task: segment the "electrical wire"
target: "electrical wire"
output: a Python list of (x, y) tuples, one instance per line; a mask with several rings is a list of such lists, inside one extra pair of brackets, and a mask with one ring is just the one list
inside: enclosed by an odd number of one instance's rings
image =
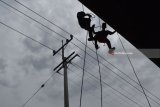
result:
[(30, 97), (29, 98), (22, 106), (23, 107), (25, 107), (26, 104), (39, 92), (47, 83), (56, 73), (55, 71), (46, 81), (42, 84), (40, 88), (38, 88), (36, 92)]
[(12, 27), (9, 26), (2, 22), (0, 22), (0, 24), (1, 24), (9, 28), (22, 35), (28, 38), (41, 45), (51, 50), (53, 50), (53, 49), (46, 45), (34, 39), (23, 33), (17, 30)]
[[(151, 107), (151, 105), (147, 96), (143, 87), (141, 83), (135, 70), (130, 58), (128, 54), (126, 54), (126, 55), (128, 59), (134, 73), (137, 79), (140, 86), (141, 87), (145, 97), (149, 106), (150, 107)], [(126, 52), (124, 53), (128, 53), (127, 52), (120, 37), (118, 33), (117, 34), (118, 36), (124, 51)]]

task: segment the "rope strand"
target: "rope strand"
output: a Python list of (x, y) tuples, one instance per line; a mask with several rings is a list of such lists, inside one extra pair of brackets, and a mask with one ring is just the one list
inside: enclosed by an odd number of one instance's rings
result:
[(96, 49), (97, 60), (99, 68), (100, 81), (101, 91), (101, 107), (103, 107), (103, 92), (102, 79), (100, 68), (100, 65), (98, 55), (97, 51)]
[(87, 44), (87, 37), (88, 33), (87, 31), (86, 40), (85, 50), (84, 59), (83, 70), (82, 74), (83, 72), (82, 77), (82, 83), (81, 88), (80, 101), (80, 106), (78, 107), (81, 107), (82, 103), (83, 88), (84, 78), (85, 65), (86, 61), (86, 56)]

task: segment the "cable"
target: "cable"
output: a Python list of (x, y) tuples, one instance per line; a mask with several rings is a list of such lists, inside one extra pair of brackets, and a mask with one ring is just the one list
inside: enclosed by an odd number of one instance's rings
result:
[(100, 81), (101, 91), (101, 107), (103, 107), (103, 95), (102, 84), (102, 80), (100, 68), (99, 60), (97, 51), (96, 49), (97, 60), (99, 68)]
[(86, 56), (87, 44), (87, 37), (88, 33), (87, 31), (86, 40), (85, 51), (84, 58), (83, 69), (82, 73), (83, 71), (82, 78), (81, 90), (80, 99), (80, 103), (79, 107), (81, 107), (82, 103), (82, 98), (83, 92), (83, 88), (84, 76), (85, 66), (86, 60)]
[(57, 27), (66, 33), (70, 35), (72, 35), (70, 33), (57, 25), (48, 19), (44, 17), (38, 13), (34, 11), (28, 7), (17, 0), (14, 1), (21, 5), (27, 9), (31, 11), (40, 17), (44, 19), (50, 23)]
[[(126, 54), (127, 57), (133, 70), (136, 77), (140, 86), (141, 86), (143, 92), (145, 96), (148, 103), (149, 107), (151, 107), (151, 105), (147, 96), (141, 83), (135, 70), (130, 58), (128, 55), (129, 54)], [(117, 34), (118, 36), (122, 46), (125, 52), (126, 53), (127, 53), (125, 48), (121, 39), (118, 33)]]
[[(20, 17), (26, 21), (26, 22), (31, 23), (29, 20), (27, 20), (20, 15), (10, 9), (6, 7), (1, 4), (0, 3), (1, 7), (2, 7), (6, 9)], [(39, 29), (49, 34), (52, 34), (46, 31), (40, 27), (36, 25), (33, 26), (35, 26)], [(55, 37), (57, 40), (61, 41), (61, 40)]]
[(41, 86), (29, 99), (21, 106), (24, 107), (25, 107), (26, 104), (39, 92), (47, 83), (56, 73), (55, 71), (42, 85)]
[(41, 25), (46, 28), (58, 35), (61, 36), (61, 37), (66, 39), (66, 37), (65, 37), (53, 30), (47, 26), (36, 20), (28, 15), (24, 13), (12, 6), (5, 2), (1, 0), (0, 1), (8, 6), (22, 14), (27, 17)]
[(46, 45), (32, 38), (21, 32), (7, 25), (2, 22), (0, 22), (0, 24), (1, 24), (13, 30), (18, 33), (19, 33), (24, 36), (34, 41), (47, 48), (51, 50), (53, 50), (53, 49)]

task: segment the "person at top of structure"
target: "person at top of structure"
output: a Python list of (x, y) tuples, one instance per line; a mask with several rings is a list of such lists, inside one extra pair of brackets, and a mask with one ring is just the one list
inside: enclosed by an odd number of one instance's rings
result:
[(91, 15), (86, 13), (82, 11), (81, 11), (77, 13), (77, 16), (78, 22), (81, 28), (82, 28), (88, 31), (89, 33), (89, 37), (88, 41), (90, 41), (94, 40), (93, 36), (94, 28), (95, 24), (94, 26), (93, 24), (91, 28), (91, 18), (92, 16)]
[(113, 54), (113, 53), (115, 49), (115, 47), (111, 47), (111, 44), (108, 38), (106, 37), (109, 35), (111, 35), (115, 33), (117, 31), (112, 32), (108, 30), (104, 30), (106, 29), (106, 23), (102, 23), (102, 30), (97, 32), (94, 32), (95, 34), (94, 38), (95, 42), (95, 48), (98, 49), (99, 48), (97, 42), (97, 41), (101, 43), (106, 43), (108, 45), (109, 51), (107, 51), (111, 54)]

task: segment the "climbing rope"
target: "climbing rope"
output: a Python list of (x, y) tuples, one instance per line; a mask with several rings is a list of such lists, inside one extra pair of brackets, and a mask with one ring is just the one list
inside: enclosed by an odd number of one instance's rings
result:
[(99, 68), (100, 81), (101, 91), (101, 107), (103, 107), (103, 91), (102, 88), (103, 90), (102, 86), (103, 88), (102, 83), (102, 79), (101, 75), (100, 66), (98, 55), (97, 51), (96, 49), (97, 60)]
[(86, 61), (86, 55), (87, 43), (87, 37), (88, 33), (87, 31), (86, 40), (85, 50), (84, 59), (83, 67), (83, 71), (82, 74), (83, 72), (82, 77), (82, 81), (81, 88), (80, 101), (80, 106), (78, 107), (81, 107), (82, 103), (83, 88), (84, 78), (85, 65)]
[[(151, 107), (151, 105), (147, 96), (143, 87), (141, 83), (135, 70), (130, 58), (128, 54), (126, 54), (127, 57), (133, 70), (136, 77), (141, 88), (142, 88), (143, 94), (144, 94), (149, 106), (150, 107)], [(125, 52), (126, 53), (127, 53), (122, 41), (119, 34), (118, 35), (118, 31), (117, 33), (118, 37)]]
[[(97, 48), (96, 50), (97, 62), (98, 62), (99, 70), (100, 81), (101, 93), (101, 107), (103, 107), (103, 92), (102, 79), (100, 67), (100, 64), (98, 55)], [(100, 19), (99, 17), (99, 22), (100, 30), (102, 30)]]

